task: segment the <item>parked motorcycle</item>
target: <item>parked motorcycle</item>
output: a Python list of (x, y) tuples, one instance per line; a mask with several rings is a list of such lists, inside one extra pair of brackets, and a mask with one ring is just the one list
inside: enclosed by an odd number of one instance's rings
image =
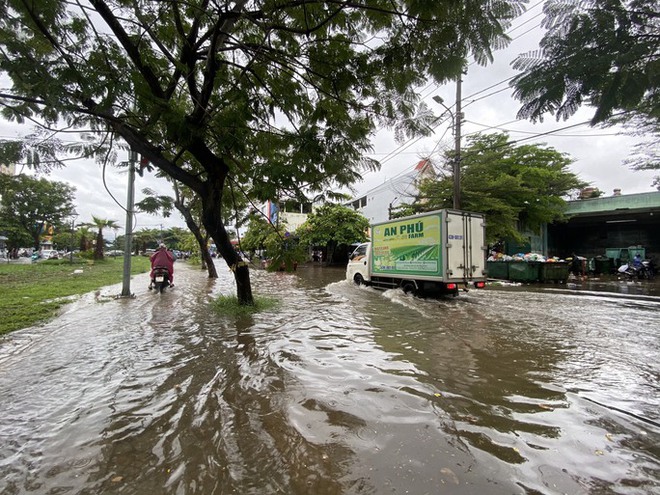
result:
[(625, 264), (621, 266), (618, 270), (619, 274), (622, 275), (631, 280), (637, 279), (638, 280), (650, 280), (654, 278), (655, 272), (653, 264), (650, 260), (643, 260), (641, 264), (637, 266), (634, 266), (630, 264)]
[(156, 266), (153, 270), (153, 274), (152, 285), (156, 292), (160, 293), (164, 292), (165, 288), (170, 285), (170, 276), (167, 267), (161, 266)]

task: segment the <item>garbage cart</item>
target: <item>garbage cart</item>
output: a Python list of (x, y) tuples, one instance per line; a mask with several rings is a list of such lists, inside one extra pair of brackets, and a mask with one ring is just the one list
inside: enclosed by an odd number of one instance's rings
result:
[(547, 262), (540, 264), (540, 269), (539, 280), (542, 282), (563, 283), (568, 279), (569, 273), (569, 264), (565, 262)]
[(508, 267), (509, 273), (509, 280), (521, 282), (531, 282), (539, 280), (541, 262), (532, 262), (522, 261), (520, 262), (510, 262)]

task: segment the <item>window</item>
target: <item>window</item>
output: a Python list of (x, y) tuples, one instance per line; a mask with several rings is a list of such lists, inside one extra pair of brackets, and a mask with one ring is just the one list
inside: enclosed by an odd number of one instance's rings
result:
[(352, 254), (351, 253), (350, 259), (353, 259), (366, 256), (367, 252), (367, 244), (361, 244), (356, 248)]

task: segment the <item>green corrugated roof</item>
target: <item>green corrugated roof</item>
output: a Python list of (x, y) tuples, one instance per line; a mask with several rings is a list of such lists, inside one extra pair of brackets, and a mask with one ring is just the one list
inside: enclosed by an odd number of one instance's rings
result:
[(594, 198), (567, 202), (567, 209), (565, 213), (568, 215), (576, 215), (603, 212), (612, 212), (618, 210), (623, 210), (654, 209), (660, 208), (660, 191), (655, 192), (643, 193), (624, 195)]

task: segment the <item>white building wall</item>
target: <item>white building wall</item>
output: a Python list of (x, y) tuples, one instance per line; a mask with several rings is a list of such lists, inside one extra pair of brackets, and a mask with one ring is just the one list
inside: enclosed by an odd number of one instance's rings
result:
[(286, 222), (286, 230), (291, 233), (295, 232), (307, 219), (307, 214), (303, 213), (281, 212), (280, 221)]
[[(269, 218), (272, 223), (277, 225), (286, 224), (286, 230), (292, 234), (298, 228), (307, 220), (308, 214), (304, 213), (288, 211), (281, 211), (277, 205), (273, 202), (267, 201), (260, 206), (259, 211), (267, 218)], [(312, 209), (315, 210), (315, 205), (312, 205)]]
[(10, 165), (4, 165), (0, 164), (0, 173), (10, 175), (15, 175), (15, 166), (14, 164)]
[(346, 204), (346, 205), (355, 209), (368, 219), (371, 224), (388, 220), (390, 208), (393, 208), (402, 204), (412, 202), (417, 192), (417, 188), (414, 183), (417, 176), (417, 172), (412, 172), (393, 179), (392, 179), (377, 187), (372, 189), (365, 194)]

